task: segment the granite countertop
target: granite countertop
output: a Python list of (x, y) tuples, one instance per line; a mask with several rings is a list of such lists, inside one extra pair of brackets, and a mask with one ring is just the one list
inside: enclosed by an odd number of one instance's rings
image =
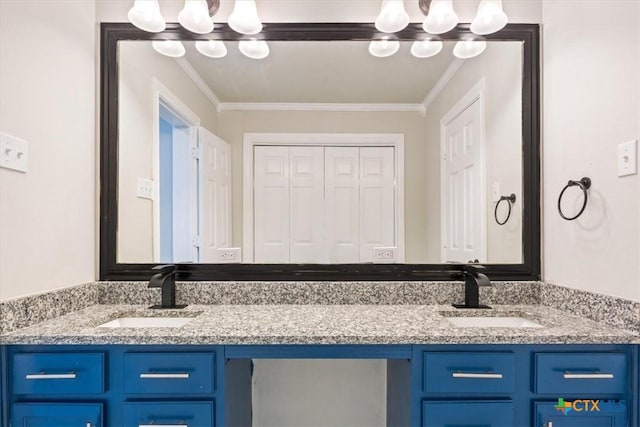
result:
[[(548, 307), (537, 305), (494, 305), (492, 310), (457, 310), (450, 305), (191, 305), (182, 310), (151, 310), (141, 305), (96, 305), (0, 336), (0, 343), (9, 344), (296, 344), (534, 344), (591, 344), (640, 343), (640, 337), (632, 332), (612, 327)], [(447, 321), (445, 316), (510, 316), (523, 317), (542, 324), (543, 328), (457, 328)], [(97, 326), (120, 317), (153, 317), (157, 316), (193, 317), (192, 321), (181, 328), (106, 328)]]

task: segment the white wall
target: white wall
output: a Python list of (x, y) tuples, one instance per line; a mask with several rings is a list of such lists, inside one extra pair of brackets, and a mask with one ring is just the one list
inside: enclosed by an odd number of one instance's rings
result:
[[(579, 1), (555, 0), (543, 2), (544, 44), (543, 109), (544, 171), (544, 279), (563, 285), (636, 300), (640, 300), (640, 183), (638, 175), (618, 178), (616, 167), (617, 143), (640, 138), (640, 1)], [(588, 207), (582, 217), (572, 223), (559, 218), (556, 208), (558, 194), (569, 179), (578, 179), (588, 175), (593, 181)], [(571, 192), (569, 203), (577, 192)]]
[(12, 298), (93, 281), (96, 269), (95, 226), (97, 218), (95, 206), (95, 92), (95, 5), (93, 1), (0, 1), (0, 130), (29, 142), (29, 170), (26, 174), (0, 169), (0, 301)]

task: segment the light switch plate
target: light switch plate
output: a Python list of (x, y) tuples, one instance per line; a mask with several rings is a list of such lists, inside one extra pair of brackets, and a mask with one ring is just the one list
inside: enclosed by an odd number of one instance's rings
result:
[(20, 172), (26, 173), (28, 168), (28, 145), (27, 141), (20, 139), (4, 133), (0, 132), (0, 167)]
[(628, 142), (622, 143), (618, 145), (618, 175), (619, 177), (637, 174), (637, 164), (638, 160), (637, 151), (637, 141), (633, 140)]
[(153, 194), (153, 190), (154, 182), (151, 180), (139, 177), (137, 179), (137, 197), (150, 200), (154, 200)]

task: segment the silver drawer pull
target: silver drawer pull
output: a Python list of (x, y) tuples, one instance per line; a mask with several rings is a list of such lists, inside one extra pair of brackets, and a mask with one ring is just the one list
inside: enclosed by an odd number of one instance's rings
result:
[(142, 373), (138, 376), (142, 379), (186, 379), (190, 378), (189, 373)]
[(580, 373), (564, 372), (563, 377), (565, 379), (613, 379), (614, 375), (610, 373), (601, 373), (597, 372), (589, 373)]
[(48, 374), (43, 372), (38, 374), (28, 374), (24, 377), (28, 380), (37, 380), (60, 379), (76, 379), (78, 374), (71, 372), (73, 373), (61, 374)]
[(493, 373), (489, 372), (485, 373), (471, 373), (459, 372), (455, 372), (451, 374), (453, 378), (463, 378), (486, 379), (502, 379), (503, 375), (499, 373)]

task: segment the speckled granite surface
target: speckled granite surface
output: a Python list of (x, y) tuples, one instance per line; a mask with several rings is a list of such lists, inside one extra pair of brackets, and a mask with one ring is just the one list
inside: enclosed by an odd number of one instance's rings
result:
[[(210, 304), (249, 305), (272, 304), (329, 304), (333, 305), (356, 304), (374, 305), (379, 304), (412, 304), (416, 305), (433, 304), (446, 304), (464, 301), (464, 286), (462, 282), (177, 282), (176, 300), (178, 304)], [(157, 289), (147, 289), (147, 282), (99, 282), (100, 293), (99, 304), (154, 304), (159, 302), (161, 292)], [(489, 304), (537, 304), (540, 282), (494, 282), (491, 287), (480, 288), (481, 300)]]
[(0, 301), (0, 335), (17, 329), (22, 328), (64, 315), (98, 303), (99, 288), (93, 282), (68, 288), (26, 297), (5, 301)]
[[(291, 305), (190, 305), (185, 312), (196, 314), (191, 322), (180, 328), (102, 328), (96, 326), (113, 319), (124, 316), (165, 316), (175, 314), (170, 311), (149, 310), (144, 306), (120, 305), (97, 305), (5, 335), (1, 338), (7, 344), (410, 344), (447, 343), (454, 344), (477, 343), (630, 343), (638, 339), (637, 335), (547, 307), (530, 305), (516, 305), (496, 306), (489, 315), (517, 315), (539, 322), (544, 328), (456, 328), (441, 314), (460, 315), (460, 311), (448, 305)], [(488, 315), (490, 310), (465, 310), (464, 315)]]

